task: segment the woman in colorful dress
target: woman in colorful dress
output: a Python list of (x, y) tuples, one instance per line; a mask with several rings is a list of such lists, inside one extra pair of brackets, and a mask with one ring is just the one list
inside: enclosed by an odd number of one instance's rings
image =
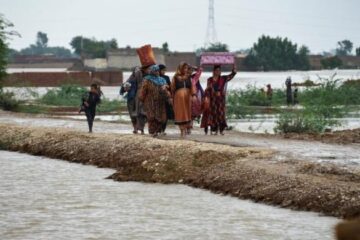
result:
[(139, 97), (139, 100), (144, 103), (144, 108), (147, 117), (149, 134), (155, 137), (162, 132), (162, 128), (167, 119), (166, 108), (166, 102), (169, 101), (170, 95), (167, 85), (166, 80), (160, 76), (160, 68), (156, 65), (150, 66), (150, 74), (144, 77)]
[[(187, 134), (191, 134), (191, 130), (193, 127), (193, 121), (200, 119), (202, 112), (201, 105), (204, 92), (199, 80), (202, 73), (202, 68), (193, 67), (189, 67), (189, 75), (191, 76), (191, 80), (193, 87), (195, 90), (195, 98), (193, 98), (192, 103), (192, 109), (191, 107), (192, 113), (192, 120), (188, 130), (187, 129)], [(194, 73), (192, 72), (197, 71)]]
[(212, 128), (211, 129), (211, 134), (217, 135), (220, 130), (220, 135), (224, 135), (224, 131), (227, 126), (226, 117), (226, 91), (227, 83), (234, 78), (236, 74), (235, 65), (232, 70), (232, 71), (229, 75), (221, 76), (221, 65), (215, 65), (213, 71), (213, 76), (207, 80), (207, 87), (205, 93), (205, 98), (208, 98), (209, 103), (209, 108), (204, 111), (203, 116), (201, 123), (201, 128), (204, 128), (206, 135), (208, 132), (208, 127)]
[(171, 91), (173, 98), (173, 106), (175, 118), (175, 124), (179, 126), (182, 138), (185, 137), (187, 130), (191, 124), (192, 118), (192, 98), (195, 102), (196, 98), (196, 92), (194, 88), (191, 80), (191, 76), (189, 74), (189, 66), (186, 62), (182, 62), (178, 67), (174, 77), (173, 77), (171, 85)]

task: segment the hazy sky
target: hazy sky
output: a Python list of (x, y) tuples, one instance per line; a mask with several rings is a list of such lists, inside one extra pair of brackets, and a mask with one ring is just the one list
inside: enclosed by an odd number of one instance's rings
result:
[[(49, 45), (54, 46), (58, 45), (68, 47), (73, 36), (80, 35), (102, 39), (116, 38), (120, 47), (128, 45), (137, 46), (150, 43), (154, 46), (159, 46), (167, 40), (171, 50), (191, 51), (203, 45), (206, 33), (208, 12), (208, 0), (72, 0), (0, 0), (0, 13), (15, 24), (15, 29), (23, 36), (12, 40), (10, 46), (17, 49), (23, 48), (34, 42), (37, 31), (47, 32), (49, 39)], [(274, 36), (288, 37), (295, 43), (307, 45), (313, 53), (335, 49), (337, 41), (347, 39), (353, 41), (355, 46), (360, 46), (360, 0), (215, 0), (215, 23), (219, 41), (227, 43), (232, 51), (249, 47), (263, 34)]]

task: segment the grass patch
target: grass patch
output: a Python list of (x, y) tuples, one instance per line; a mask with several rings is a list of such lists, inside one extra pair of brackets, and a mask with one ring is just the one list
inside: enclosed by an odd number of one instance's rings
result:
[(106, 99), (101, 100), (101, 103), (98, 105), (97, 110), (100, 113), (120, 112), (126, 109), (126, 103), (125, 101), (115, 100), (109, 100), (105, 98)]
[(81, 99), (87, 91), (88, 90), (84, 87), (76, 85), (63, 85), (61, 87), (49, 90), (46, 94), (39, 99), (39, 102), (46, 105), (59, 106), (80, 106), (81, 102)]
[(47, 106), (32, 104), (20, 104), (18, 108), (17, 107), (16, 112), (19, 112), (33, 114), (44, 114), (49, 112), (49, 108)]

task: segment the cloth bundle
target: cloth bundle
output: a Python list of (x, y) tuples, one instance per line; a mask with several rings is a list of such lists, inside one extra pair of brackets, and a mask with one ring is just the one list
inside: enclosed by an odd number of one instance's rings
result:
[(156, 64), (156, 62), (153, 50), (151, 46), (152, 45), (145, 45), (137, 49), (137, 53), (138, 55), (142, 66), (148, 66)]

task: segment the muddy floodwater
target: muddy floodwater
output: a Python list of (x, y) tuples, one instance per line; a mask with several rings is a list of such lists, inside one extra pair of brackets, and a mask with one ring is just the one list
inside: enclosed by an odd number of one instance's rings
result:
[[(306, 80), (311, 80), (317, 83), (321, 83), (322, 82), (321, 78), (327, 79), (336, 74), (334, 78), (343, 81), (350, 79), (360, 79), (360, 70), (322, 70), (320, 71), (294, 71), (272, 72), (245, 72), (239, 71), (235, 78), (228, 84), (227, 89), (232, 90), (244, 89), (249, 85), (255, 86), (258, 88), (265, 88), (267, 84), (271, 84), (273, 88), (280, 88), (285, 89), (285, 81), (288, 76), (292, 77), (293, 82), (303, 82)], [(38, 68), (34, 69), (28, 68), (11, 68), (6, 70), (8, 73), (23, 72), (59, 72), (68, 71), (65, 69), (44, 69)], [(119, 94), (119, 87), (102, 87), (102, 90), (106, 98), (113, 100), (114, 99), (123, 99)], [(26, 88), (18, 88), (10, 87), (4, 89), (15, 92), (16, 96), (21, 99), (27, 99), (32, 98), (29, 94)], [(210, 72), (204, 72), (201, 77), (200, 81), (203, 87), (206, 87), (207, 79), (213, 74)], [(45, 94), (51, 88), (41, 87), (31, 89), (36, 92), (41, 96)], [(124, 72), (123, 75), (124, 80), (128, 79), (131, 73), (132, 72)], [(167, 74), (171, 77), (174, 75), (174, 71)], [(229, 72), (224, 71), (223, 74), (228, 74)]]
[(267, 206), (220, 195), (216, 195), (209, 192), (180, 185), (169, 185), (147, 184), (128, 182), (116, 182), (104, 179), (115, 171), (103, 169), (17, 153), (0, 151), (0, 239), (154, 239), (303, 239), (333, 239), (333, 226), (340, 221), (336, 218), (324, 217), (314, 213), (299, 212)]

